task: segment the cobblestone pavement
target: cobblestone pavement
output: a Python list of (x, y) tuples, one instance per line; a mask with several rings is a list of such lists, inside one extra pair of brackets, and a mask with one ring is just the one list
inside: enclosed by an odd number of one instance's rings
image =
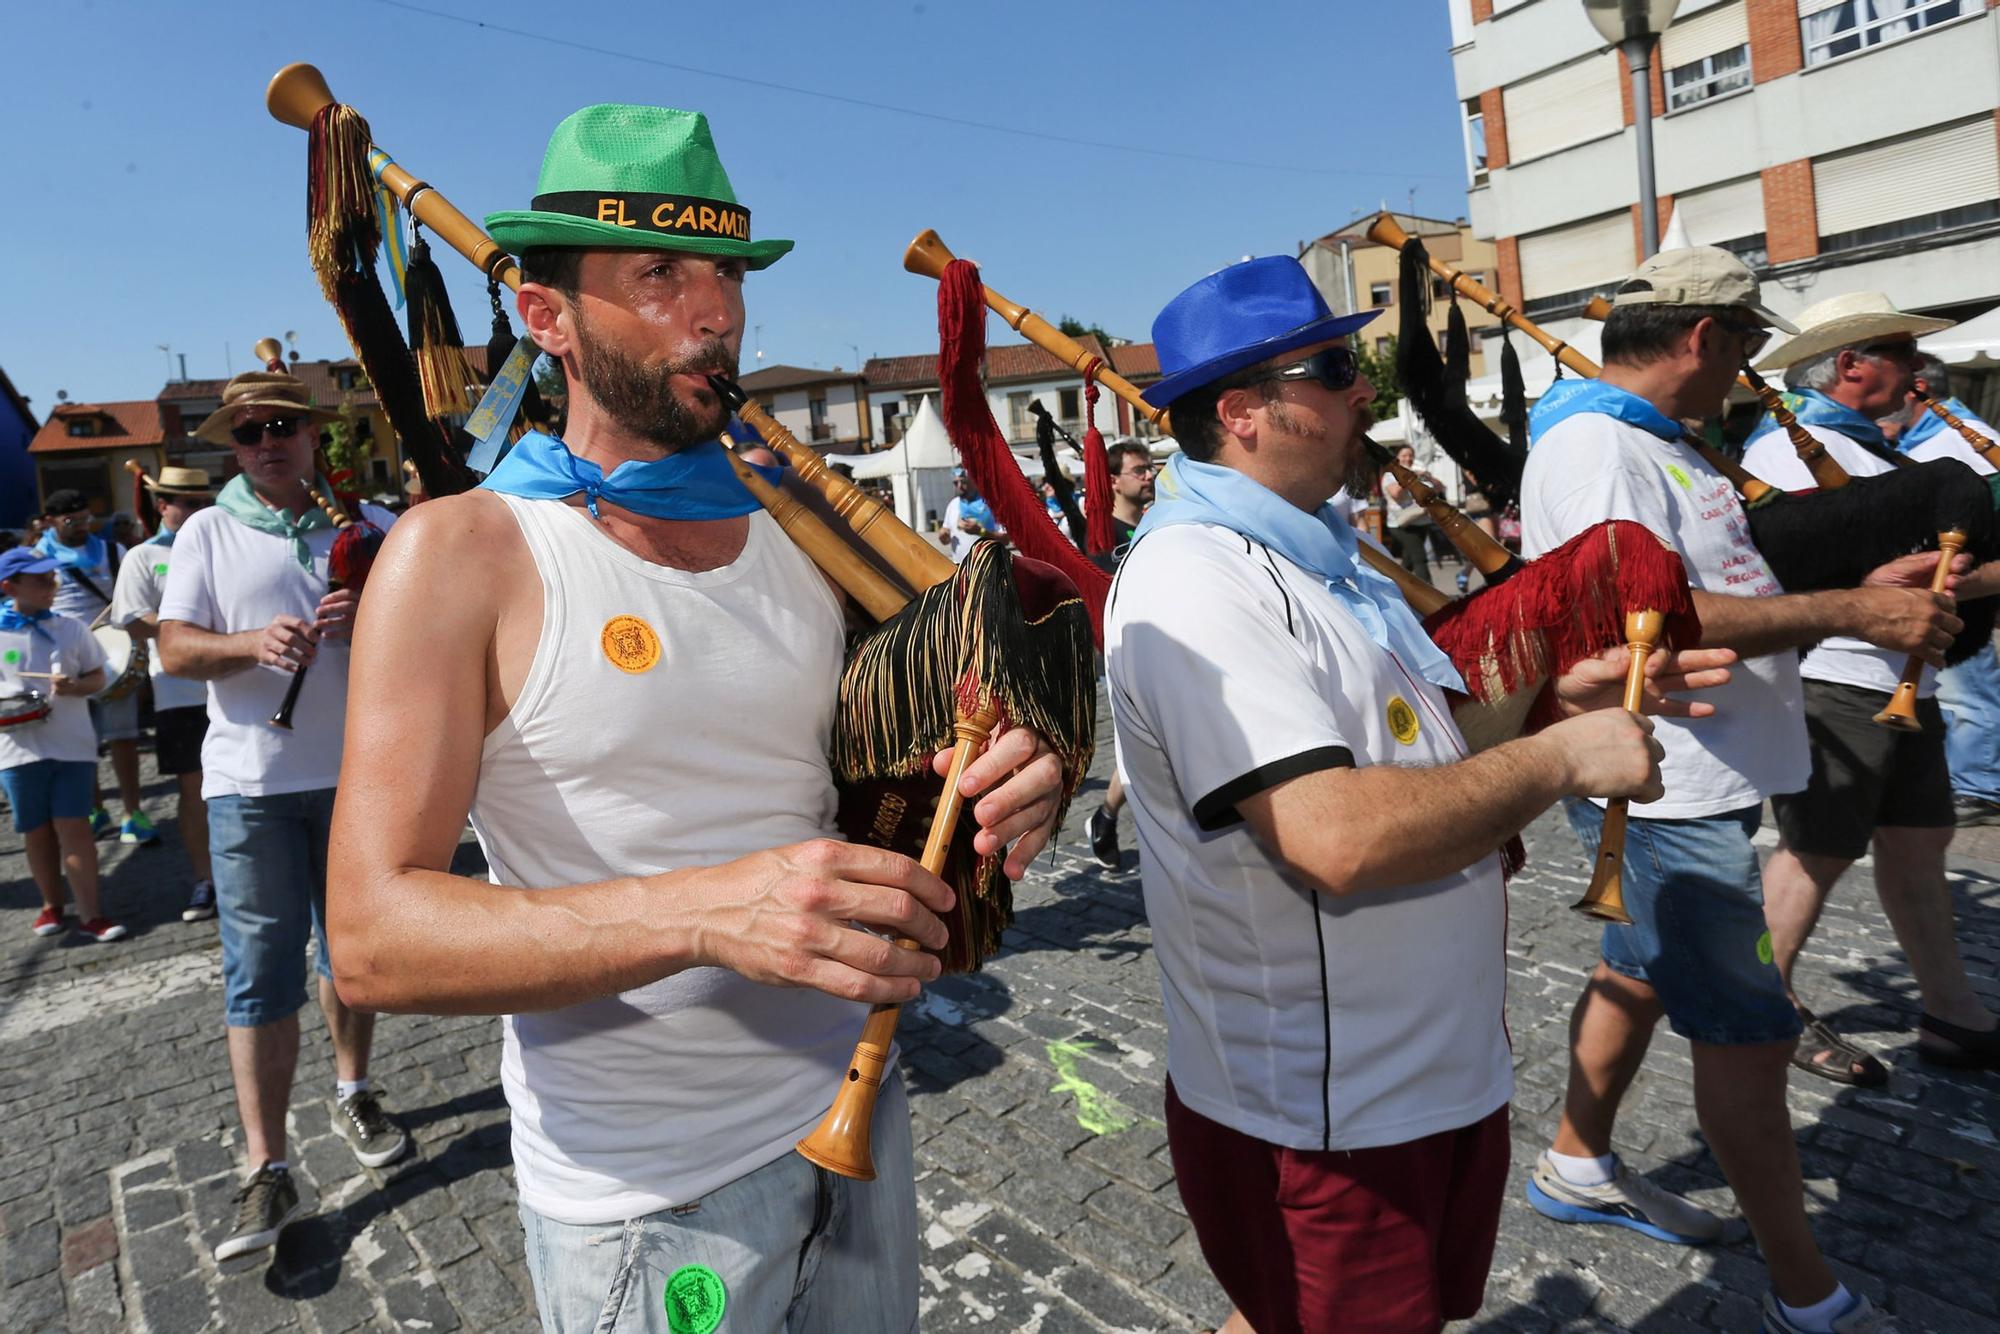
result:
[[(413, 1156), (385, 1171), (362, 1170), (329, 1126), (330, 1055), (316, 1011), (309, 1006), (292, 1156), (318, 1211), (286, 1233), (274, 1259), (218, 1268), (211, 1258), (240, 1169), (221, 1023), (215, 925), (178, 921), (187, 881), (165, 790), (148, 762), (148, 808), (169, 835), (165, 847), (139, 851), (105, 842), (107, 904), (135, 933), (118, 945), (34, 938), (27, 928), (38, 903), (10, 825), (0, 836), (0, 1235), (0, 1331), (45, 1330), (531, 1330), (535, 1324), (514, 1202), (493, 1020), (385, 1018), (378, 1032), (376, 1078), (418, 1142)], [(1179, 1206), (1160, 1122), (1165, 1035), (1135, 870), (1106, 874), (1085, 856), (1079, 830), (1095, 781), (1055, 853), (1019, 888), (1019, 922), (984, 973), (941, 983), (905, 1016), (901, 1036), (919, 1147), (925, 1330), (1194, 1330), (1227, 1314)], [(1906, 1329), (1965, 1334), (2000, 1329), (2000, 1080), (1935, 1073), (1914, 1060), (1915, 998), (1863, 869), (1838, 891), (1804, 976), (1819, 1011), (1881, 1052), (1893, 1071), (1889, 1089), (1862, 1094), (1798, 1076), (1790, 1093), (1818, 1233), (1847, 1282), (1898, 1313)], [(1518, 1177), (1552, 1128), (1563, 1079), (1566, 1016), (1592, 958), (1592, 930), (1564, 908), (1581, 890), (1585, 871), (1568, 832), (1547, 816), (1530, 831), (1531, 868), (1511, 886), (1510, 1021), (1516, 1049), (1515, 1170), (1485, 1312), (1464, 1329), (1677, 1331), (1754, 1329), (1764, 1270), (1747, 1240), (1693, 1252), (1540, 1219), (1519, 1199)], [(1618, 1149), (1656, 1180), (1727, 1211), (1730, 1199), (1694, 1125), (1686, 1044), (1662, 1034), (1623, 1116)], [(1990, 1003), (2000, 1004), (2000, 863), (1959, 859), (1954, 874), (1964, 952)]]

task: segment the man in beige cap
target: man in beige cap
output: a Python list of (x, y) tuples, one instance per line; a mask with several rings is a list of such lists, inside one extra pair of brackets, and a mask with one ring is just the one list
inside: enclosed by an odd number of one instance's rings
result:
[[(1804, 790), (1772, 798), (1781, 843), (1763, 870), (1766, 910), (1775, 962), (1791, 992), (1793, 965), (1838, 878), (1873, 845), (1876, 892), (1918, 984), (1922, 1007), (1917, 1052), (1926, 1060), (1978, 1068), (2000, 1068), (2000, 1039), (1994, 1014), (1980, 1001), (1958, 954), (1945, 861), (1956, 821), (1934, 670), (1926, 667), (1918, 685), (1917, 732), (1898, 731), (1873, 722), (1895, 691), (1906, 657), (1848, 636), (1834, 636), (1810, 648), (1799, 665), (1813, 772)], [(1784, 370), (1788, 405), (1803, 426), (1851, 476), (1891, 472), (1894, 452), (1877, 422), (1904, 407), (1920, 360), (1916, 338), (1949, 327), (1950, 321), (1902, 312), (1881, 292), (1856, 292), (1821, 301), (1801, 314), (1802, 333), (1762, 359), (1761, 367)], [(1798, 1004), (1811, 1039), (1798, 1048), (1793, 1063), (1834, 1082), (1879, 1088), (1888, 1082), (1884, 1065)], [(1744, 466), (1763, 480), (1788, 491), (1814, 484), (1786, 434), (1768, 416), (1748, 443)], [(1961, 602), (2000, 590), (1991, 565), (1961, 578), (1954, 592)]]
[[(1703, 647), (1733, 647), (1743, 658), (1728, 684), (1709, 693), (1713, 718), (1657, 718), (1665, 798), (1630, 806), (1623, 890), (1633, 924), (1606, 926), (1600, 960), (1572, 1018), (1570, 1077), (1559, 1131), (1527, 1183), (1531, 1205), (1556, 1221), (1623, 1226), (1668, 1243), (1705, 1244), (1720, 1239), (1722, 1220), (1627, 1169), (1611, 1148), (1616, 1115), (1662, 1015), (1691, 1045), (1698, 1121), (1772, 1272), (1763, 1328), (1777, 1334), (1878, 1333), (1894, 1325), (1837, 1281), (1815, 1243), (1803, 1208), (1803, 1184), (1784, 1091), (1800, 1022), (1769, 954), (1756, 854), (1751, 842), (1765, 798), (1805, 786), (1808, 768), (1795, 649), (1834, 634), (1851, 634), (1900, 653), (1938, 654), (1958, 621), (1922, 586), (1934, 562), (1921, 557), (1882, 568), (1877, 577), (1906, 584), (1787, 596), (1756, 547), (1732, 484), (1682, 439), (1681, 421), (1717, 415), (1740, 367), (1787, 323), (1761, 305), (1755, 276), (1727, 251), (1702, 246), (1655, 255), (1620, 288), (1603, 332), (1604, 372), (1598, 381), (1558, 381), (1530, 416), (1535, 443), (1523, 479), (1524, 554), (1538, 556), (1605, 519), (1640, 521), (1681, 555), (1704, 628)], [(1568, 814), (1587, 855), (1595, 856), (1605, 817), (1597, 804), (1572, 800)]]
[[(215, 1249), (218, 1261), (272, 1246), (282, 1228), (305, 1212), (286, 1160), (286, 1121), (299, 1049), (299, 1012), (306, 999), (306, 944), (317, 934), (318, 997), (334, 1047), (337, 1086), (333, 1121), (363, 1165), (379, 1168), (402, 1154), (408, 1138), (384, 1113), (367, 1077), (375, 1018), (345, 1006), (332, 984), (325, 933), (325, 868), (335, 789), (341, 770), (354, 590), (328, 592), (328, 563), (335, 525), (311, 499), (317, 424), (336, 414), (312, 405), (305, 383), (281, 371), (239, 374), (225, 387), (222, 404), (195, 432), (201, 439), (232, 446), (240, 473), (223, 487), (214, 506), (194, 514), (178, 529), (158, 617), (163, 668), (177, 676), (206, 682), (209, 723), (201, 754), (222, 945), (228, 1048), (251, 1176), (238, 1194), (234, 1227)], [(296, 672), (314, 668), (298, 695), (290, 731), (269, 725)], [(386, 531), (394, 516), (371, 505), (361, 515)]]

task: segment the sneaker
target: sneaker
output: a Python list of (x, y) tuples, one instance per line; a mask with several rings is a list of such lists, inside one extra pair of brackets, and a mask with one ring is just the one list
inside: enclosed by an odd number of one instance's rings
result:
[(1955, 824), (1960, 828), (2000, 826), (2000, 803), (1973, 796), (1957, 796), (1954, 800)]
[(215, 1247), (215, 1259), (219, 1262), (272, 1246), (283, 1229), (306, 1212), (288, 1169), (266, 1166), (261, 1167), (236, 1194), (237, 1214), (232, 1232)]
[(1118, 870), (1122, 864), (1122, 854), (1119, 844), (1115, 817), (1101, 805), (1086, 821), (1087, 837), (1096, 860), (1107, 869)]
[(409, 1142), (407, 1134), (382, 1111), (378, 1093), (369, 1088), (335, 1102), (335, 1125), (347, 1140), (356, 1157), (365, 1167), (378, 1168), (393, 1162), (405, 1152)]
[(125, 844), (134, 844), (144, 846), (151, 846), (161, 842), (161, 836), (148, 817), (142, 812), (135, 812), (127, 817), (120, 827), (120, 843)]
[(94, 838), (102, 838), (112, 833), (116, 828), (107, 811), (102, 808), (92, 810), (91, 817), (91, 831)]
[[(1856, 1293), (1853, 1306), (1832, 1321), (1831, 1328), (1834, 1334), (1899, 1334), (1900, 1329), (1891, 1316), (1874, 1308), (1865, 1296)], [(1766, 1292), (1761, 1330), (1765, 1334), (1816, 1334), (1788, 1320), (1774, 1294)]]
[(1684, 1245), (1704, 1245), (1717, 1241), (1724, 1229), (1720, 1218), (1630, 1172), (1621, 1161), (1617, 1161), (1612, 1182), (1589, 1186), (1572, 1185), (1559, 1175), (1545, 1150), (1539, 1157), (1526, 1187), (1529, 1203), (1542, 1215), (1564, 1223), (1599, 1223), (1627, 1227), (1659, 1240)]
[(195, 881), (188, 901), (181, 913), (183, 922), (192, 922), (216, 917), (216, 901), (213, 880), (203, 879)]
[(78, 929), (84, 934), (100, 942), (111, 942), (125, 937), (128, 933), (124, 926), (110, 919), (101, 916), (80, 924)]
[(64, 929), (65, 915), (62, 909), (44, 907), (35, 920), (32, 928), (35, 936), (46, 937), (58, 934)]

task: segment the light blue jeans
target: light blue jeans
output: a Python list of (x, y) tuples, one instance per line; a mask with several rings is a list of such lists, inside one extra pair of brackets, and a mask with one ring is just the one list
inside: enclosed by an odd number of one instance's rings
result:
[(1937, 680), (1937, 700), (1947, 717), (1946, 752), (1953, 794), (2000, 803), (2000, 654), (1990, 642), (1978, 655), (1939, 673)]
[(321, 977), (331, 977), (325, 926), (326, 867), (335, 789), (329, 788), (253, 797), (226, 793), (208, 799), (207, 808), (222, 950), (226, 1025), (252, 1028), (277, 1022), (296, 1014), (307, 1000), (306, 945), (316, 935), (314, 968)]
[[(882, 1087), (873, 1119), (871, 1150), (877, 1178), (865, 1183), (834, 1175), (792, 1152), (690, 1203), (629, 1220), (593, 1226), (558, 1223), (521, 1206), (527, 1258), (543, 1328), (551, 1334), (689, 1334), (912, 1334), (917, 1329), (918, 1235), (909, 1111), (900, 1078), (892, 1065)], [(668, 1301), (677, 1297), (684, 1304), (670, 1317)]]

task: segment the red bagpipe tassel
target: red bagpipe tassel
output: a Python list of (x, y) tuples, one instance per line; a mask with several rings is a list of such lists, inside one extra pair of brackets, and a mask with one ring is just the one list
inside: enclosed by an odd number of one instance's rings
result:
[(1084, 458), (1087, 548), (1090, 555), (1106, 555), (1114, 549), (1115, 540), (1112, 518), (1112, 497), (1108, 461), (1103, 438), (1095, 423), (1095, 411), (1100, 392), (1096, 376), (1103, 362), (1094, 359), (1084, 371), (1086, 427), (1081, 446)]

